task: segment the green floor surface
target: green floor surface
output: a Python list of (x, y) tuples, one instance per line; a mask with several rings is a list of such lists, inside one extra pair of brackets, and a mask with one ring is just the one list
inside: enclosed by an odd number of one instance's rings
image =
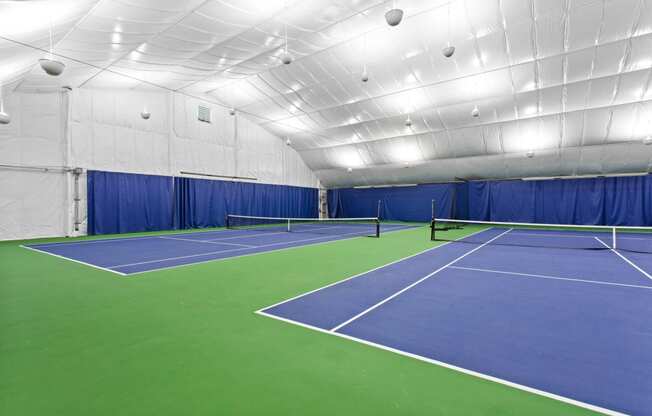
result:
[(422, 228), (385, 234), (381, 239), (359, 238), (124, 277), (21, 248), (18, 242), (0, 243), (0, 414), (9, 416), (222, 415), (574, 415), (591, 413), (579, 408), (406, 357), (254, 314), (254, 310), (431, 247), (427, 228)]

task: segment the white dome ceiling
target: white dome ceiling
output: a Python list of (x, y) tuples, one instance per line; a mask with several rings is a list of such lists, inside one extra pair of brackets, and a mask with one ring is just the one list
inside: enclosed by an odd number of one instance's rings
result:
[[(652, 146), (645, 146), (641, 140), (652, 133), (652, 0), (396, 0), (396, 6), (406, 10), (402, 24), (390, 28), (383, 19), (392, 2), (365, 0), (189, 0), (37, 0), (33, 1), (0, 1), (0, 80), (5, 95), (14, 90), (36, 90), (60, 86), (99, 88), (163, 88), (210, 99), (236, 109), (280, 137), (287, 137), (326, 186), (340, 186), (478, 178), (598, 174), (649, 171)], [(51, 24), (55, 58), (68, 65), (62, 77), (45, 76), (36, 62), (47, 51)], [(289, 51), (295, 60), (289, 66), (281, 63), (286, 25)], [(446, 59), (440, 51), (449, 42), (457, 48), (452, 58)], [(478, 118), (470, 116), (475, 105), (481, 110)], [(365, 66), (369, 82), (360, 81)]]

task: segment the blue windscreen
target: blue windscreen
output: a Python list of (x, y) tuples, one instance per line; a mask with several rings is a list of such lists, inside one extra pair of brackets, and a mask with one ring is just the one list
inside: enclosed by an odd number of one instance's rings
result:
[(88, 171), (87, 177), (88, 205), (88, 234), (105, 234), (224, 226), (227, 214), (294, 217), (318, 217), (318, 190), (314, 188), (189, 178), (95, 171)]
[(473, 181), (465, 183), (434, 184), (405, 187), (390, 187), (357, 189), (353, 188), (329, 190), (328, 197), (330, 217), (365, 216), (376, 216), (378, 201), (382, 201), (381, 217), (385, 220), (426, 221), (430, 220), (431, 200), (436, 200), (436, 217), (492, 221), (505, 221), (562, 224), (617, 225), (652, 225), (652, 175), (639, 176), (575, 179), (557, 179), (533, 181), (514, 180), (496, 181)]
[(88, 171), (87, 175), (88, 209), (88, 234), (104, 234), (164, 230), (171, 229), (173, 225), (173, 181), (171, 177), (150, 175), (143, 175), (95, 171)]
[(245, 183), (186, 178), (175, 178), (176, 190), (177, 221), (180, 228), (196, 228), (224, 226), (227, 214), (285, 217), (308, 217), (313, 218), (318, 216), (318, 189), (310, 188), (276, 185)]

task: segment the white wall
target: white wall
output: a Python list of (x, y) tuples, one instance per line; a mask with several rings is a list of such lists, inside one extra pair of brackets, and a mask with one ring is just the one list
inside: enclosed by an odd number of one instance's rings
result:
[[(5, 110), (13, 116), (10, 125), (0, 125), (0, 165), (50, 167), (49, 171), (0, 167), (0, 240), (54, 236), (73, 235), (73, 175), (65, 172), (61, 168), (80, 167), (86, 169), (179, 176), (180, 170), (215, 175), (257, 178), (255, 182), (312, 187), (319, 187), (319, 181), (297, 153), (282, 140), (240, 115), (232, 116), (224, 108), (174, 93), (80, 89), (72, 92), (44, 93), (15, 93), (5, 99)], [(211, 108), (212, 122), (208, 124), (197, 121), (197, 106), (201, 103)], [(81, 218), (86, 219), (85, 176), (79, 185), (82, 191)], [(139, 115), (145, 105), (152, 116), (146, 122)], [(83, 222), (80, 232), (84, 233), (86, 228)]]
[[(69, 217), (68, 175), (59, 168), (65, 164), (65, 129), (67, 114), (67, 99), (61, 92), (47, 94), (15, 94), (5, 100), (5, 110), (13, 117), (10, 125), (0, 125), (0, 165), (5, 165), (0, 168), (0, 239), (15, 239), (65, 235)], [(30, 170), (5, 166), (35, 166), (52, 167), (49, 169), (34, 169)]]
[[(317, 187), (319, 183), (316, 177), (293, 149), (285, 145), (282, 140), (240, 115), (231, 116), (227, 109), (197, 99), (173, 93), (97, 90), (80, 89), (73, 92), (71, 125), (73, 149), (73, 163), (84, 168), (102, 170), (169, 175), (177, 175), (183, 171), (225, 176), (251, 177), (256, 178), (257, 182), (312, 187)], [(199, 103), (211, 109), (211, 124), (197, 121), (197, 110)], [(139, 115), (144, 106), (151, 112), (151, 118), (145, 122)]]

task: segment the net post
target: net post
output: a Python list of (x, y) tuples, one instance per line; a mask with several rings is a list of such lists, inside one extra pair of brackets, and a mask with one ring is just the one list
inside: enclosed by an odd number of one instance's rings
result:
[(433, 198), (431, 201), (431, 211), (430, 232), (430, 240), (432, 241), (436, 241), (435, 228), (436, 228), (435, 219), (436, 218), (435, 211), (435, 201)]
[(381, 219), (377, 218), (375, 220), (375, 237), (378, 238), (380, 237), (380, 220)]
[(227, 229), (230, 229), (229, 215), (227, 214), (225, 218), (225, 225)]
[(377, 209), (377, 219), (380, 219), (381, 217), (382, 200), (378, 200)]
[(288, 217), (287, 222), (287, 232), (291, 232), (291, 221)]
[(612, 227), (612, 248), (615, 249), (617, 248), (617, 241), (616, 226)]

